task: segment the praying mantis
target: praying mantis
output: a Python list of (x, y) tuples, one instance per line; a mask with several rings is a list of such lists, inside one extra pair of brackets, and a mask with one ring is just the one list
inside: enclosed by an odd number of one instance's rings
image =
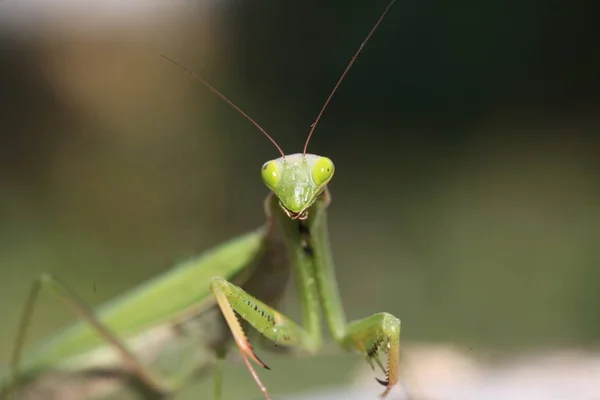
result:
[[(382, 398), (398, 383), (400, 320), (389, 313), (379, 313), (357, 321), (347, 322), (338, 290), (327, 230), (326, 210), (332, 199), (327, 187), (334, 174), (334, 164), (330, 158), (307, 153), (308, 145), (315, 129), (334, 94), (358, 56), (396, 0), (391, 0), (350, 61), (327, 98), (309, 132), (302, 153), (286, 155), (277, 143), (260, 125), (209, 83), (168, 57), (162, 57), (185, 71), (226, 102), (260, 130), (275, 146), (281, 156), (262, 165), (262, 179), (270, 191), (264, 203), (267, 219), (264, 226), (222, 244), (148, 281), (93, 312), (63, 281), (50, 275), (42, 275), (33, 285), (20, 322), (10, 365), (5, 375), (0, 374), (0, 399), (42, 398), (46, 399), (95, 398), (106, 396), (125, 384), (133, 387), (145, 398), (164, 398), (175, 393), (202, 370), (224, 359), (233, 342), (265, 399), (272, 399), (253, 365), (270, 369), (257, 355), (249, 337), (253, 334), (291, 351), (314, 354), (322, 347), (320, 319), (322, 310), (333, 339), (345, 349), (362, 354), (373, 368), (379, 367), (385, 378), (375, 378), (384, 388)], [(63, 299), (82, 320), (25, 351), (24, 342), (37, 298), (42, 289), (49, 289)], [(299, 324), (275, 309), (292, 274), (295, 280), (301, 301), (303, 324)], [(220, 399), (222, 378), (217, 367), (215, 382), (215, 397)]]

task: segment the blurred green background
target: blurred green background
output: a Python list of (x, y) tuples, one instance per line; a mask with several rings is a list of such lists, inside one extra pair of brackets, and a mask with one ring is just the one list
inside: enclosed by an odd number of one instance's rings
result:
[[(350, 319), (385, 310), (402, 318), (404, 343), (427, 341), (453, 343), (480, 352), (514, 353), (565, 347), (592, 349), (600, 344), (600, 181), (600, 111), (600, 30), (593, 20), (595, 3), (524, 1), (397, 2), (354, 66), (318, 126), (308, 151), (333, 158), (337, 174), (331, 185), (330, 230), (341, 293)], [(287, 152), (300, 152), (313, 119), (349, 59), (385, 6), (387, 1), (252, 1), (224, 2), (182, 1), (102, 14), (84, 9), (56, 11), (48, 18), (9, 20), (6, 2), (0, 35), (0, 361), (8, 360), (20, 311), (33, 279), (44, 271), (58, 275), (88, 302), (95, 306), (217, 243), (258, 226), (264, 219), (262, 201), (267, 192), (258, 174), (263, 163), (279, 154), (251, 124), (202, 86), (158, 56), (167, 54), (205, 77), (269, 131)], [(263, 354), (275, 371), (262, 375), (272, 390), (289, 392), (347, 380), (359, 357), (339, 356), (294, 360)], [(29, 339), (39, 339), (74, 319), (61, 302), (46, 294)], [(242, 366), (228, 366), (228, 394), (234, 398), (254, 385)], [(299, 313), (293, 288), (284, 302), (293, 317)]]

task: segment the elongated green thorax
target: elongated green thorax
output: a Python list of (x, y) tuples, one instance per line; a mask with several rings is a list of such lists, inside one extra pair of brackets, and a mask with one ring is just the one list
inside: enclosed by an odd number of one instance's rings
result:
[(334, 174), (334, 164), (329, 158), (311, 154), (298, 153), (272, 160), (265, 163), (262, 168), (262, 176), (265, 183), (277, 197), (280, 205), (290, 218), (306, 219), (308, 209), (322, 192)]

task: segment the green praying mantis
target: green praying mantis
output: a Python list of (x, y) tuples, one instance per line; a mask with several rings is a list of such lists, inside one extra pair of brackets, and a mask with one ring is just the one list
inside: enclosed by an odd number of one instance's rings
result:
[[(334, 174), (334, 164), (329, 158), (306, 153), (310, 139), (329, 102), (352, 65), (393, 4), (393, 0), (387, 6), (352, 58), (329, 95), (311, 128), (302, 153), (286, 155), (272, 137), (248, 115), (207, 82), (168, 57), (163, 57), (193, 76), (250, 121), (275, 145), (281, 156), (262, 165), (262, 178), (270, 192), (264, 203), (267, 219), (264, 226), (225, 243), (168, 271), (94, 311), (57, 278), (46, 274), (36, 280), (26, 303), (9, 367), (4, 375), (0, 374), (0, 399), (59, 399), (104, 397), (124, 386), (134, 387), (144, 398), (163, 398), (174, 393), (202, 370), (213, 366), (224, 358), (233, 341), (250, 373), (267, 400), (271, 397), (252, 364), (269, 369), (254, 351), (248, 334), (253, 334), (291, 351), (314, 354), (322, 347), (320, 312), (321, 308), (333, 339), (344, 348), (362, 354), (372, 366), (380, 368), (385, 377), (377, 380), (385, 388), (381, 396), (385, 397), (398, 382), (400, 320), (389, 313), (379, 313), (358, 321), (347, 323), (338, 291), (326, 222), (326, 209), (332, 200), (327, 187)], [(42, 289), (49, 289), (63, 299), (82, 320), (23, 352), (24, 342), (37, 297)], [(293, 273), (300, 296), (303, 324), (299, 324), (275, 309), (286, 283)], [(222, 377), (217, 367), (215, 382), (215, 397), (220, 398)]]

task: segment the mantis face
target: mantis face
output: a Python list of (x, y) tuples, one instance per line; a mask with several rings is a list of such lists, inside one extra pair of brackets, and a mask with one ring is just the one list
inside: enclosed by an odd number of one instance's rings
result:
[(315, 155), (298, 153), (266, 162), (262, 168), (262, 178), (266, 185), (277, 197), (282, 208), (291, 219), (307, 219), (307, 214), (306, 210), (312, 205), (331, 179), (334, 173), (334, 165), (330, 158)]

